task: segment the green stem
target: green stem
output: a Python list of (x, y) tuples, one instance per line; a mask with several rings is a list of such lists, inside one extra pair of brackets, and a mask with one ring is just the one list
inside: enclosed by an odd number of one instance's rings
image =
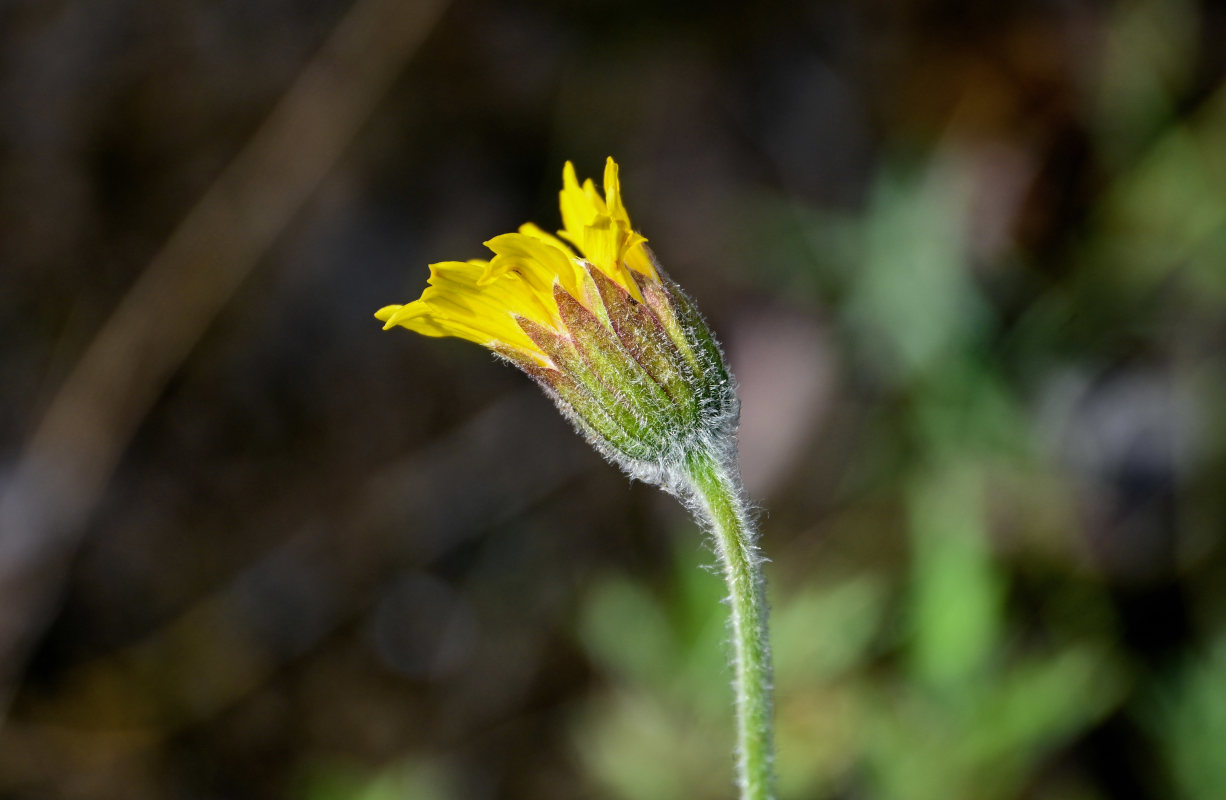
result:
[(695, 502), (711, 528), (729, 592), (734, 656), (737, 721), (738, 782), (743, 800), (769, 800), (773, 795), (773, 741), (771, 659), (767, 631), (767, 609), (755, 530), (742, 500), (742, 487), (736, 469), (725, 466), (706, 452), (690, 454), (686, 465)]

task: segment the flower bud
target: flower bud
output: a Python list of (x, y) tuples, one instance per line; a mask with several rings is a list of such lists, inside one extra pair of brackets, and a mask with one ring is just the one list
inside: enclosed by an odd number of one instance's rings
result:
[(482, 344), (535, 379), (594, 446), (634, 477), (676, 491), (687, 455), (703, 451), (723, 461), (732, 453), (738, 410), (735, 388), (716, 341), (690, 299), (659, 267), (641, 235), (634, 231), (621, 201), (617, 165), (610, 157), (605, 169), (603, 198), (589, 179), (581, 187), (569, 162), (565, 165), (560, 199), (564, 228), (556, 238), (530, 224), (485, 243), (495, 254), (490, 261), (447, 262), (431, 265), (430, 285), (420, 299), (406, 305), (385, 307), (375, 314), (388, 328), (398, 325), (432, 336), (457, 336)]

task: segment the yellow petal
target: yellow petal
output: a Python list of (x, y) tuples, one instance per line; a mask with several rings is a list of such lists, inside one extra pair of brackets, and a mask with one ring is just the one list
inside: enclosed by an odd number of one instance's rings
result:
[(589, 178), (584, 181), (582, 188), (589, 204), (595, 214), (602, 215), (607, 215), (608, 211), (607, 207), (593, 181)]
[(619, 252), (619, 232), (608, 216), (597, 217), (591, 224), (584, 226), (581, 247), (585, 257), (612, 278), (617, 279), (620, 273), (616, 266)]
[(559, 203), (564, 230), (559, 233), (576, 245), (581, 247), (584, 226), (590, 224), (596, 212), (578, 181), (573, 164), (567, 160), (563, 170), (563, 187), (559, 194)]
[(655, 281), (659, 281), (659, 276), (651, 259), (643, 245), (647, 240), (635, 233), (639, 240), (634, 242), (627, 249), (624, 256), (625, 264), (631, 269)]
[(548, 364), (548, 359), (515, 324), (510, 315), (506, 324), (496, 324), (496, 320), (465, 313), (456, 313), (456, 308), (445, 301), (420, 299), (403, 307), (389, 322), (393, 325), (398, 325), (427, 336), (440, 337), (450, 336), (464, 339), (488, 347), (502, 345), (518, 350), (535, 358), (539, 363)]
[(629, 233), (621, 256), (627, 267), (654, 280), (659, 277), (646, 252), (640, 245), (646, 243), (647, 239), (634, 230), (620, 194), (619, 167), (613, 158), (609, 157), (606, 162), (604, 177), (605, 193), (609, 214), (616, 223), (624, 227)]
[(470, 263), (444, 262), (432, 266), (431, 287), (438, 289), (437, 293), (431, 293), (429, 288), (422, 298), (438, 302), (444, 302), (460, 306), (479, 316), (487, 316), (500, 324), (518, 314), (546, 326), (555, 327), (557, 323), (556, 305), (553, 300), (553, 278), (539, 287), (525, 281), (521, 272), (512, 272), (482, 285), (481, 280), (493, 262), (483, 268)]
[(572, 249), (564, 241), (553, 235), (545, 231), (533, 223), (528, 222), (520, 226), (519, 232), (523, 234), (540, 240), (560, 249), (569, 257), (573, 259), (577, 256)]
[(627, 243), (633, 239), (636, 246), (643, 237), (614, 223), (612, 218), (600, 216), (590, 225), (585, 226), (581, 249), (588, 260), (602, 272), (619, 284), (637, 300), (642, 300), (642, 296), (626, 268), (624, 258)]
[[(397, 304), (395, 305), (388, 305), (376, 311), (374, 316), (380, 321), (387, 322), (402, 306)], [(385, 330), (393, 326), (389, 324), (384, 326)]]
[(484, 244), (497, 254), (478, 282), (478, 286), (485, 286), (497, 279), (513, 272), (518, 274), (526, 281), (544, 298), (551, 299), (554, 280), (559, 280), (568, 292), (574, 293), (577, 286), (577, 275), (569, 249), (551, 244), (539, 238), (522, 233), (508, 233), (495, 237)]
[(387, 306), (376, 313), (387, 328), (398, 325), (428, 336), (456, 336), (487, 346), (501, 344), (526, 352), (545, 364), (549, 361), (524, 333), (515, 320), (516, 313), (546, 325), (552, 324), (557, 312), (544, 306), (539, 297), (524, 281), (510, 277), (495, 281), (486, 287), (478, 287), (477, 283), (488, 264), (481, 262), (442, 262), (430, 265), (429, 285), (418, 300), (403, 306)]
[(516, 320), (521, 317), (556, 330), (562, 326), (553, 293), (557, 285), (585, 304), (597, 301), (581, 257), (641, 300), (632, 272), (637, 272), (657, 280), (658, 275), (644, 246), (646, 239), (634, 230), (621, 196), (618, 164), (610, 157), (606, 162), (603, 179), (604, 196), (591, 179), (579, 182), (572, 162), (565, 162), (559, 201), (563, 225), (558, 238), (530, 223), (521, 226), (518, 232), (499, 235), (485, 243), (495, 254), (490, 260), (442, 262), (431, 265), (430, 284), (419, 299), (406, 305), (390, 305), (375, 314), (388, 327), (399, 325), (430, 336), (457, 336), (488, 346), (504, 345), (526, 352), (545, 365), (550, 361), (521, 330)]
[(628, 214), (621, 200), (619, 178), (619, 167), (612, 157), (607, 157), (604, 175), (604, 185), (605, 197), (609, 214), (615, 222), (621, 223), (628, 229), (632, 228)]

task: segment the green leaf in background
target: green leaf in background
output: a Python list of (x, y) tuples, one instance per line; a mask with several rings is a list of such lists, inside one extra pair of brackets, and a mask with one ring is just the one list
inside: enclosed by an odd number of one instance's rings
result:
[(775, 608), (773, 617), (776, 681), (782, 693), (790, 687), (802, 687), (815, 681), (829, 680), (861, 663), (880, 629), (886, 605), (886, 588), (882, 581), (870, 576), (852, 576), (830, 584), (818, 583), (804, 587), (800, 593)]
[(649, 595), (646, 588), (624, 576), (612, 576), (595, 585), (590, 592), (582, 612), (579, 628), (581, 641), (589, 656), (601, 666), (624, 680), (644, 685), (659, 686), (670, 681), (679, 658), (679, 646), (662, 604)]
[(1226, 640), (1221, 640), (1205, 657), (1188, 662), (1168, 687), (1157, 693), (1144, 711), (1144, 719), (1160, 744), (1181, 799), (1186, 800), (1214, 800), (1220, 797), (1226, 784), (1226, 759), (1223, 755), (1226, 744)]
[(438, 800), (455, 800), (461, 796), (457, 790), (454, 778), (445, 767), (443, 761), (429, 758), (412, 758), (380, 769), (372, 770), (335, 760), (326, 760), (313, 763), (302, 780), (302, 791), (298, 796), (303, 800)]
[(1226, 139), (1226, 89), (1219, 89), (1193, 114), (1166, 129), (1136, 164), (1120, 175), (1099, 209), (1100, 232), (1087, 243), (1087, 258), (1116, 282), (1122, 277), (1134, 293), (1149, 293), (1173, 275), (1187, 276), (1190, 300), (1220, 302), (1226, 291)]
[(1188, 0), (1134, 0), (1118, 4), (1105, 31), (1101, 64), (1098, 70), (1092, 106), (1099, 149), (1114, 166), (1127, 163), (1177, 114), (1176, 99), (1185, 91), (1193, 73), (1193, 63), (1197, 55), (1197, 8)]
[[(679, 549), (670, 585), (658, 600), (644, 587), (621, 577), (594, 584), (579, 623), (578, 637), (592, 661), (617, 677), (616, 689), (599, 697), (578, 714), (575, 738), (580, 757), (607, 792), (618, 798), (721, 798), (729, 795), (732, 775), (725, 762), (727, 720), (732, 710), (720, 699), (730, 677), (718, 655), (726, 643), (726, 631), (716, 601), (721, 590), (719, 578), (702, 569), (702, 552)], [(858, 750), (859, 688), (845, 678), (866, 658), (880, 630), (886, 606), (885, 584), (873, 577), (853, 576), (803, 587), (798, 595), (774, 599), (773, 634), (776, 662), (780, 797), (800, 800), (827, 793), (853, 765)]]
[(872, 362), (890, 366), (898, 379), (922, 372), (975, 335), (987, 319), (987, 312), (970, 280), (966, 264), (967, 177), (957, 161), (936, 159), (917, 170), (887, 170), (879, 177), (861, 229), (865, 244), (865, 260), (853, 274), (846, 311), (848, 323), (873, 353)]
[(920, 476), (915, 480), (909, 499), (914, 554), (913, 595), (910, 605), (913, 630), (911, 653), (916, 673), (925, 682), (955, 690), (984, 665), (1000, 638), (1003, 579), (987, 551), (980, 483), (975, 473), (946, 471), (934, 476)]
[(876, 695), (869, 709), (866, 775), (875, 792), (870, 796), (901, 800), (937, 800), (956, 796), (962, 800), (1007, 800), (1041, 760), (1119, 703), (1124, 687), (1122, 673), (1107, 653), (1087, 648), (1072, 648), (1053, 655), (1031, 658), (962, 684), (955, 700), (947, 694), (934, 694), (915, 683)]

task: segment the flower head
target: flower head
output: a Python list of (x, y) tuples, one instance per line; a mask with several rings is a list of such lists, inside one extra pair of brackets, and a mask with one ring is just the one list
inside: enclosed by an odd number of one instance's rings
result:
[(595, 446), (635, 476), (671, 489), (686, 455), (695, 451), (722, 452), (731, 448), (737, 412), (735, 391), (718, 345), (691, 301), (661, 270), (642, 235), (635, 231), (622, 201), (616, 161), (607, 159), (602, 194), (590, 179), (580, 184), (570, 161), (564, 165), (560, 204), (563, 227), (555, 236), (530, 223), (486, 242), (492, 259), (432, 263), (429, 285), (420, 298), (408, 304), (387, 306), (375, 313), (386, 329), (398, 325), (429, 336), (454, 336), (481, 344), (533, 377)]

